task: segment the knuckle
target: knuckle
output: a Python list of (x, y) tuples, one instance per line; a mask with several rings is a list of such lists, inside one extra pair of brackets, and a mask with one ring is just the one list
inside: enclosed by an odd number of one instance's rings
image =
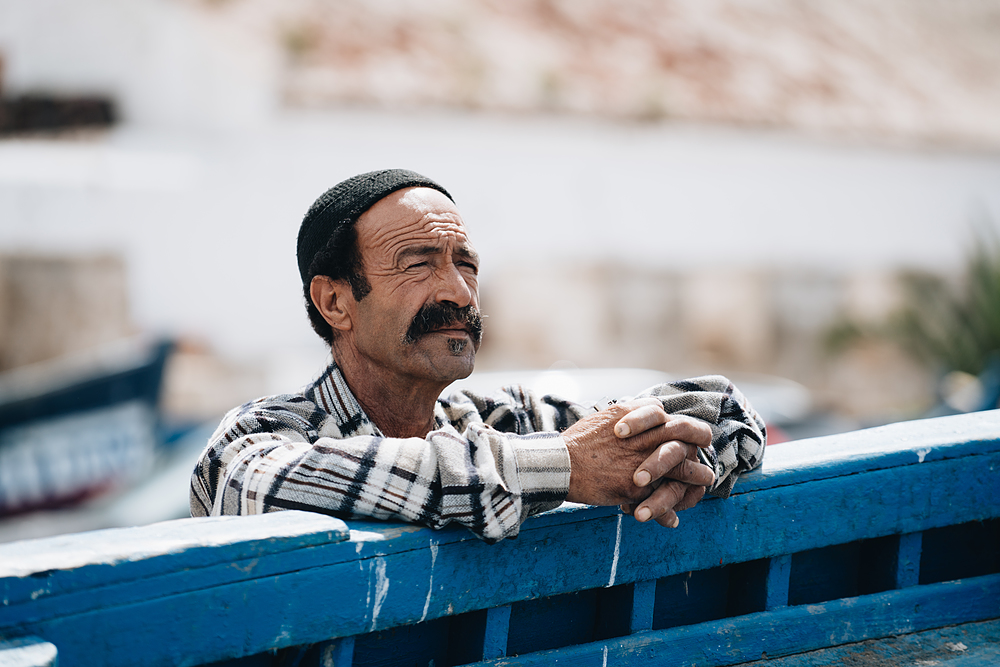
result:
[(669, 468), (674, 467), (679, 459), (686, 457), (686, 451), (682, 444), (674, 439), (663, 444), (659, 449), (657, 453), (657, 461)]

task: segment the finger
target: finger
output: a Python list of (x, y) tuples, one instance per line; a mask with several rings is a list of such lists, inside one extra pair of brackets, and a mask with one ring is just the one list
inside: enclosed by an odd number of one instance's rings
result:
[(633, 483), (640, 488), (660, 479), (668, 479), (701, 486), (710, 486), (715, 482), (714, 471), (689, 455), (695, 451), (692, 446), (681, 442), (673, 441), (659, 446), (637, 469), (633, 476)]
[(686, 417), (679, 417), (671, 414), (668, 422), (631, 436), (634, 440), (628, 443), (633, 449), (642, 450), (648, 450), (659, 445), (673, 440), (701, 447), (708, 447), (712, 441), (712, 434), (711, 427), (705, 422)]
[(660, 525), (670, 528), (676, 528), (679, 524), (679, 517), (676, 513), (694, 507), (697, 503), (705, 494), (705, 487), (688, 485), (684, 497), (673, 507), (671, 511), (666, 512), (656, 520)]
[(633, 483), (639, 487), (643, 487), (655, 481), (663, 478), (665, 474), (686, 460), (691, 447), (680, 442), (672, 441), (658, 446), (643, 462), (636, 470), (633, 476)]
[(669, 415), (663, 410), (662, 404), (658, 403), (643, 405), (625, 414), (616, 424), (614, 430), (616, 436), (624, 438), (644, 432), (664, 424), (669, 420)]
[(684, 496), (673, 509), (677, 512), (692, 508), (703, 498), (706, 492), (706, 487), (700, 486), (689, 485)]
[(625, 503), (620, 505), (620, 510), (625, 514), (631, 515), (633, 511), (633, 504)]
[(668, 436), (664, 439), (677, 440), (703, 448), (712, 445), (712, 431), (710, 425), (704, 421), (681, 415), (671, 415), (670, 420), (664, 424), (664, 429)]
[(638, 521), (645, 522), (653, 519), (658, 520), (666, 516), (668, 523), (672, 523), (668, 513), (673, 513), (675, 507), (685, 496), (687, 489), (687, 485), (673, 481), (662, 485), (636, 507), (634, 515)]

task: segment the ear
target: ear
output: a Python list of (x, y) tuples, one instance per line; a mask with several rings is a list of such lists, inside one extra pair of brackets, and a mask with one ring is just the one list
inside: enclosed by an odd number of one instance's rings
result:
[(355, 302), (350, 286), (345, 280), (334, 280), (326, 276), (314, 276), (310, 284), (310, 295), (313, 303), (323, 317), (335, 331), (345, 332), (352, 328)]

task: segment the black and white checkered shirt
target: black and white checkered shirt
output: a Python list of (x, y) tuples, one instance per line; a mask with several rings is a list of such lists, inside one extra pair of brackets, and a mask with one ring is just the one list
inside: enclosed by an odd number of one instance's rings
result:
[[(525, 517), (560, 505), (568, 493), (571, 462), (560, 432), (595, 409), (510, 386), (488, 397), (461, 392), (435, 404), (435, 428), (424, 438), (388, 438), (370, 421), (350, 391), (335, 361), (301, 393), (264, 397), (229, 412), (207, 444), (190, 482), (192, 516), (253, 514), (298, 508), (346, 518), (370, 517), (414, 522), (437, 528), (455, 521), (490, 543), (516, 534)], [(755, 467), (762, 461), (765, 439), (764, 423), (732, 384), (718, 375), (655, 386), (642, 394), (660, 397), (667, 412), (699, 417), (713, 426), (713, 446), (701, 453), (704, 462), (714, 468), (717, 480), (711, 492), (726, 498), (740, 473)]]

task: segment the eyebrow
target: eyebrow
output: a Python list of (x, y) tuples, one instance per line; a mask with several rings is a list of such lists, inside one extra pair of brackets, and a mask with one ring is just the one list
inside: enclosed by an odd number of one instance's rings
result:
[[(439, 254), (443, 252), (441, 247), (432, 245), (423, 245), (406, 248), (401, 251), (398, 256), (398, 262), (416, 256), (425, 256)], [(461, 245), (454, 250), (454, 254), (460, 257), (479, 263), (479, 255), (470, 247), (466, 245)]]

